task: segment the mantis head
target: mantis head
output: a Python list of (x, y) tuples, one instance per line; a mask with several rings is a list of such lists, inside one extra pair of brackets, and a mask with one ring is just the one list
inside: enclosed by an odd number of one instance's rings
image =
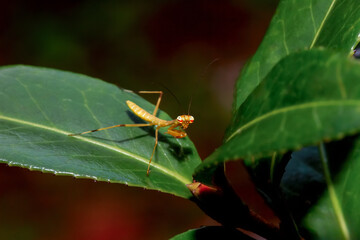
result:
[(190, 115), (181, 115), (176, 118), (176, 119), (179, 125), (184, 129), (188, 128), (189, 124), (190, 124), (194, 122), (194, 117)]

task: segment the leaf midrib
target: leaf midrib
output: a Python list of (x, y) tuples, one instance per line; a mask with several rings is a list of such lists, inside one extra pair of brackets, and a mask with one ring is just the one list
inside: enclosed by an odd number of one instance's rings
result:
[(309, 48), (312, 49), (318, 38), (322, 29), (323, 29), (324, 24), (335, 4), (336, 0), (333, 0), (330, 6), (329, 7), (329, 8), (320, 25), (318, 30), (317, 31), (311, 44)]
[(339, 226), (344, 239), (350, 239), (350, 235), (349, 231), (340, 202), (335, 190), (335, 187), (332, 181), (330, 172), (328, 164), (328, 159), (325, 148), (324, 143), (319, 144), (319, 149), (321, 160), (321, 162), (323, 167), (324, 177), (327, 185), (329, 197), (337, 220), (340, 226)]
[[(87, 138), (80, 136), (73, 136), (73, 137), (85, 142), (87, 142), (104, 148), (130, 157), (147, 165), (148, 165), (149, 159), (146, 159), (140, 156), (124, 150), (125, 149), (118, 148), (104, 143)], [(43, 129), (53, 132), (65, 135), (68, 135), (72, 133), (65, 131), (55, 128), (44, 125), (15, 118), (6, 116), (0, 115), (0, 119), (21, 124)], [(160, 165), (155, 163), (151, 163), (151, 166), (172, 177), (185, 184), (191, 183), (191, 179), (190, 181), (177, 173), (166, 168)]]
[(329, 101), (321, 101), (306, 103), (281, 108), (274, 110), (262, 115), (259, 117), (255, 118), (249, 122), (244, 125), (240, 127), (236, 130), (227, 138), (225, 142), (227, 142), (238, 134), (239, 134), (244, 130), (259, 122), (275, 115), (290, 111), (294, 111), (296, 110), (308, 108), (329, 106), (344, 105), (359, 105), (360, 107), (360, 100), (331, 100)]

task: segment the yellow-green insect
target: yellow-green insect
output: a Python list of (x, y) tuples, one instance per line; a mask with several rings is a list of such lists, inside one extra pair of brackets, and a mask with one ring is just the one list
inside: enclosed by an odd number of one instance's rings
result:
[(187, 136), (186, 132), (174, 128), (180, 127), (184, 129), (188, 128), (189, 124), (194, 123), (194, 117), (190, 115), (179, 115), (176, 119), (169, 121), (158, 118), (156, 116), (162, 98), (163, 92), (161, 91), (139, 91), (139, 93), (144, 93), (159, 94), (159, 97), (153, 113), (152, 115), (134, 103), (128, 100), (126, 102), (131, 111), (140, 118), (147, 122), (142, 124), (120, 124), (108, 127), (101, 128), (80, 133), (70, 134), (68, 135), (71, 136), (80, 135), (98, 131), (106, 130), (111, 128), (120, 127), (139, 127), (156, 126), (155, 133), (155, 143), (149, 162), (147, 170), (147, 175), (149, 175), (151, 162), (153, 158), (158, 142), (158, 132), (160, 128), (165, 127), (169, 127), (166, 133), (176, 138), (183, 138)]

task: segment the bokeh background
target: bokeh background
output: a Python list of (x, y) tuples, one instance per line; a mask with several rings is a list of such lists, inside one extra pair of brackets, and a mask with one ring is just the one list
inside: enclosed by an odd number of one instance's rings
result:
[[(202, 160), (216, 149), (221, 143), (225, 129), (230, 119), (234, 84), (244, 63), (256, 50), (264, 34), (277, 5), (276, 0), (213, 0), (209, 1), (165, 0), (142, 1), (88, 0), (38, 1), (14, 0), (2, 1), (0, 13), (0, 65), (24, 64), (48, 67), (80, 73), (99, 78), (123, 88), (134, 90), (162, 90), (166, 93), (160, 107), (173, 117), (187, 112), (190, 98), (192, 102), (190, 112), (195, 118), (195, 122), (187, 132), (197, 147)], [(192, 202), (163, 193), (124, 186), (45, 174), (0, 164), (0, 239), (105, 239), (167, 239), (190, 228), (218, 224), (203, 213)], [(154, 102), (157, 97), (143, 96)]]

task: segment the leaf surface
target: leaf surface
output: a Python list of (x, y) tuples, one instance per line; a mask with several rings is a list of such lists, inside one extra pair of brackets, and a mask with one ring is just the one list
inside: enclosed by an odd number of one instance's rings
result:
[(290, 55), (281, 61), (276, 66), (267, 76), (265, 80), (253, 92), (236, 113), (233, 123), (229, 130), (232, 134), (225, 139), (225, 143), (204, 161), (197, 169), (197, 174), (204, 175), (218, 164), (227, 160), (244, 159), (256, 159), (261, 157), (270, 156), (274, 152), (282, 152), (292, 149), (297, 149), (306, 145), (313, 145), (324, 139), (328, 140), (340, 138), (347, 134), (351, 134), (360, 130), (360, 86), (357, 82), (360, 77), (360, 64), (354, 59), (349, 59), (346, 55), (313, 49)]
[(236, 84), (234, 107), (234, 113), (256, 87), (282, 58), (298, 51), (315, 47), (324, 47), (330, 50), (335, 50), (347, 54), (351, 53), (358, 41), (360, 25), (360, 6), (357, 0), (348, 0), (344, 1), (332, 0), (282, 0), (280, 3), (263, 40), (257, 51), (244, 68)]
[[(39, 171), (118, 183), (158, 190), (186, 198), (192, 196), (184, 184), (191, 183), (193, 169), (200, 163), (200, 159), (192, 143), (189, 138), (177, 139), (165, 134), (165, 130), (160, 130), (158, 147), (151, 168), (150, 177), (146, 176), (147, 165), (155, 143), (154, 132), (154, 127), (137, 128), (139, 127), (116, 128), (84, 135), (72, 137), (66, 135), (124, 123), (145, 123), (130, 111), (125, 102), (131, 100), (149, 112), (153, 112), (154, 106), (132, 92), (120, 89), (103, 81), (78, 74), (36, 67), (20, 66), (12, 66), (0, 68), (0, 161), (12, 166), (19, 166)], [(170, 121), (170, 116), (160, 111), (157, 116)]]
[[(360, 239), (360, 233), (358, 229), (360, 224), (359, 211), (360, 207), (360, 203), (359, 199), (360, 195), (360, 189), (359, 187), (360, 177), (359, 173), (360, 169), (360, 142), (358, 138), (352, 152), (342, 167), (339, 173), (335, 175), (329, 170), (329, 178), (326, 178), (327, 190), (318, 202), (307, 215), (304, 221), (305, 226), (308, 228), (313, 235), (311, 239)], [(330, 169), (332, 161), (323, 161), (323, 166), (325, 170)], [(339, 161), (346, 159), (336, 159)]]

